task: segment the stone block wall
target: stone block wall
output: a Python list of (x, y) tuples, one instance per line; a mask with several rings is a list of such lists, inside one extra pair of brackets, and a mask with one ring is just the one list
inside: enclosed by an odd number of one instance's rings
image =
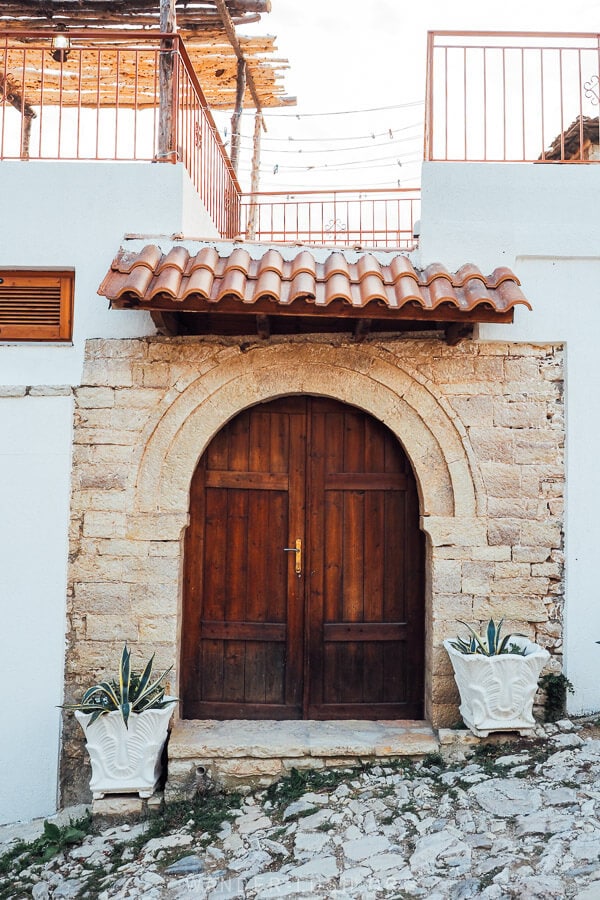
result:
[[(560, 671), (562, 653), (564, 434), (562, 346), (464, 342), (452, 348), (436, 337), (374, 336), (360, 344), (342, 336), (312, 336), (265, 341), (215, 337), (88, 341), (82, 385), (76, 391), (66, 682), (66, 700), (76, 699), (89, 684), (115, 671), (124, 640), (129, 642), (138, 666), (155, 652), (157, 669), (174, 665), (171, 688), (177, 691), (183, 534), (187, 523), (187, 491), (197, 461), (215, 433), (233, 416), (249, 405), (293, 393), (321, 394), (356, 405), (382, 420), (399, 438), (412, 461), (420, 491), (422, 527), (427, 536), (427, 564), (424, 612), (426, 627), (426, 715), (434, 725), (450, 725), (458, 719), (456, 687), (442, 640), (460, 631), (459, 619), (473, 624), (504, 616), (506, 629), (522, 631), (552, 652), (551, 669)], [(87, 796), (82, 735), (69, 715), (65, 721), (62, 767), (63, 803)]]

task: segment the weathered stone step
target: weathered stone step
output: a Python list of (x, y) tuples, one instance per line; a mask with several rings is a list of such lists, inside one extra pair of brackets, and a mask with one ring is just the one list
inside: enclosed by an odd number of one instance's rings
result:
[(206, 778), (228, 787), (244, 784), (264, 786), (292, 769), (320, 768), (355, 764), (380, 759), (410, 756), (420, 757), (439, 750), (438, 740), (430, 724), (423, 721), (370, 721), (356, 720), (334, 721), (250, 721), (246, 720), (226, 721), (205, 720), (201, 721), (178, 721), (171, 734), (169, 744), (169, 775), (166, 789), (169, 796), (190, 794)]

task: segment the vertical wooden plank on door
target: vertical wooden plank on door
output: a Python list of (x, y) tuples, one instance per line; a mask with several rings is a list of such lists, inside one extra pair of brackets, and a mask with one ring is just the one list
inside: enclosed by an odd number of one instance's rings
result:
[[(373, 623), (386, 621), (384, 611), (385, 529), (385, 512), (386, 490), (371, 490), (365, 492), (365, 545), (364, 554), (366, 562), (364, 576), (364, 621)], [(381, 662), (386, 642), (365, 641), (363, 647), (363, 702), (378, 703), (384, 701), (384, 667)], [(365, 418), (365, 456), (364, 465), (365, 473), (380, 473), (385, 471), (385, 451), (382, 436), (384, 429), (380, 422), (370, 418)]]
[(306, 553), (307, 579), (304, 679), (305, 687), (303, 701), (304, 716), (310, 716), (310, 706), (322, 703), (325, 690), (323, 626), (324, 616), (324, 597), (325, 583), (329, 574), (326, 570), (326, 560), (331, 558), (328, 551), (323, 519), (324, 515), (324, 480), (327, 452), (336, 444), (331, 434), (327, 435), (327, 427), (332, 427), (322, 408), (322, 403), (312, 397), (307, 403), (307, 445), (305, 449), (306, 469), (306, 484), (305, 491), (307, 508), (306, 537)]
[[(272, 549), (272, 553), (269, 560), (269, 571), (265, 572), (265, 582), (279, 587), (266, 603), (265, 613), (271, 621), (285, 623), (289, 632), (288, 611), (288, 598), (289, 594), (287, 556), (281, 549), (286, 544), (289, 528), (289, 474), (288, 477), (288, 492), (274, 492), (270, 503), (267, 530)], [(268, 434), (269, 438), (268, 455), (270, 472), (287, 475), (289, 467), (290, 426), (288, 413), (273, 408), (267, 415), (269, 422)], [(265, 699), (267, 703), (286, 704), (286, 685), (291, 673), (287, 672), (286, 649), (288, 635), (286, 631), (286, 642), (274, 645), (267, 657), (265, 669)]]
[[(221, 618), (227, 594), (226, 576), (228, 564), (227, 555), (227, 492), (223, 489), (206, 487), (204, 493), (205, 517), (204, 550), (202, 563), (204, 572), (202, 594), (199, 598), (199, 615), (201, 615), (200, 636), (202, 643), (202, 685), (201, 696), (208, 700), (219, 701), (223, 700), (224, 683), (225, 645), (223, 640), (203, 640), (203, 621)], [(206, 481), (206, 469), (204, 475)]]
[[(223, 552), (227, 560), (223, 606), (225, 613), (222, 618), (229, 622), (244, 621), (246, 617), (248, 573), (248, 492), (244, 490), (227, 489), (226, 536)], [(246, 641), (229, 640), (225, 641), (224, 657), (223, 698), (225, 702), (243, 702), (245, 691)], [(228, 470), (232, 472), (246, 472), (248, 466), (249, 414), (246, 412), (233, 421), (229, 434)]]
[[(364, 512), (365, 496), (363, 491), (346, 489), (344, 493), (343, 548), (343, 561), (344, 581), (342, 622), (364, 622), (365, 519)], [(363, 665), (364, 655), (362, 642), (349, 641), (337, 644), (339, 675), (343, 680), (344, 690), (340, 698), (344, 703), (361, 703), (363, 699)], [(355, 410), (347, 409), (344, 414), (343, 449), (343, 468), (339, 471), (345, 474), (364, 472), (364, 417)]]
[[(299, 718), (303, 715), (304, 674), (305, 658), (304, 630), (305, 626), (304, 613), (306, 574), (306, 452), (307, 430), (307, 399), (298, 397), (281, 401), (289, 416), (288, 469), (289, 488), (288, 492), (289, 514), (288, 529), (285, 542), (280, 546), (280, 551), (285, 560), (287, 576), (288, 618), (286, 649), (286, 704), (297, 711)], [(303, 567), (300, 577), (295, 571), (295, 553), (284, 551), (284, 547), (294, 547), (297, 539), (303, 542)]]
[[(268, 579), (269, 545), (267, 540), (270, 497), (271, 492), (262, 490), (246, 490), (248, 516), (246, 525), (247, 541), (247, 563), (246, 604), (243, 619), (247, 622), (265, 622), (267, 618), (268, 598), (271, 586)], [(253, 642), (247, 641), (245, 645), (244, 678), (244, 703), (266, 703), (266, 670), (268, 651), (277, 652), (273, 646), (268, 648), (267, 643), (258, 641)], [(269, 450), (270, 446), (270, 417), (256, 406), (249, 411), (247, 471), (251, 473), (270, 472)]]

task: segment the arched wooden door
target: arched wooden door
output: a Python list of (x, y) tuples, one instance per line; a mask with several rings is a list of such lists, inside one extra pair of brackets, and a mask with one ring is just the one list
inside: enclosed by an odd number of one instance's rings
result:
[(356, 408), (323, 398), (292, 397), (254, 406), (232, 420), (213, 440), (199, 463), (191, 484), (190, 523), (186, 536), (182, 650), (182, 711), (184, 718), (421, 718), (423, 709), (424, 604), (424, 540), (418, 526), (418, 499), (414, 475), (401, 445), (383, 424)]

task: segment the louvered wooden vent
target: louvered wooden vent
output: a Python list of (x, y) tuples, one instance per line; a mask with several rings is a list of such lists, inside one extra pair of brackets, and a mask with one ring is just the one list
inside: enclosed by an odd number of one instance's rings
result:
[(67, 341), (71, 339), (72, 329), (73, 289), (73, 272), (19, 272), (0, 270), (0, 340), (51, 341)]

